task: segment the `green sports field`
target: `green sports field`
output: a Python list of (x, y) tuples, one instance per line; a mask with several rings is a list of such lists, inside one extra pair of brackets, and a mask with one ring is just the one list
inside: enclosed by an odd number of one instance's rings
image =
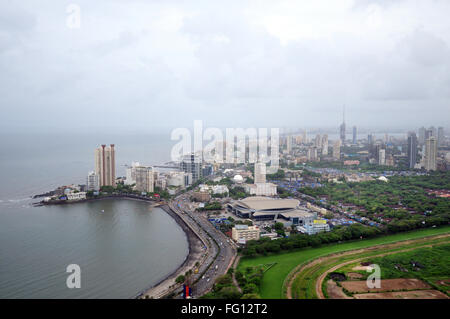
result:
[(362, 240), (324, 246), (319, 248), (310, 248), (299, 250), (293, 252), (254, 258), (242, 258), (237, 269), (243, 269), (248, 266), (254, 266), (264, 264), (277, 263), (264, 273), (261, 287), (261, 298), (276, 299), (284, 298), (283, 283), (286, 277), (294, 267), (309, 260), (315, 259), (320, 256), (343, 251), (368, 247), (380, 244), (384, 244), (399, 241), (441, 234), (450, 233), (450, 226), (426, 229), (386, 236), (373, 239)]

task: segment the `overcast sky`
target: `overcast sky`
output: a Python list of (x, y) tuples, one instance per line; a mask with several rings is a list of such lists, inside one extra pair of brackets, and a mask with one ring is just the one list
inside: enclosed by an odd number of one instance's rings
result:
[[(346, 104), (346, 121), (348, 126), (371, 127), (387, 127), (450, 126), (450, 0), (403, 0), (219, 1), (116, 0), (100, 1), (13, 1), (1, 0), (0, 8), (0, 127), (7, 130), (74, 130), (99, 129), (119, 131), (190, 127), (195, 119), (203, 120), (208, 127), (338, 127), (342, 119), (342, 106)], [(70, 28), (74, 11), (67, 11), (71, 2), (81, 9), (80, 28)]]

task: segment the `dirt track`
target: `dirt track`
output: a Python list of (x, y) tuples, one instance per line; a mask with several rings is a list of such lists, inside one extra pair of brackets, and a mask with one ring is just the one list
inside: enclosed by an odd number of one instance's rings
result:
[(396, 279), (386, 279), (380, 280), (380, 288), (368, 288), (366, 281), (344, 281), (340, 284), (348, 291), (353, 293), (372, 292), (390, 291), (397, 290), (410, 290), (429, 289), (433, 289), (428, 284), (418, 279), (406, 278), (400, 278)]
[[(308, 263), (300, 265), (293, 269), (287, 277), (288, 282), (287, 285), (287, 298), (292, 300), (292, 286), (293, 282), (299, 273), (306, 269), (327, 261), (332, 261), (332, 259), (337, 259), (343, 256), (353, 255), (357, 255), (363, 252), (374, 251), (378, 250), (382, 251), (414, 243), (427, 242), (431, 239), (445, 238), (450, 237), (450, 234), (444, 234), (435, 236), (421, 238), (396, 242), (387, 244), (377, 245), (365, 248), (337, 253), (315, 259)], [(349, 264), (357, 262), (367, 258), (368, 257), (363, 257), (342, 263), (331, 268), (322, 274), (318, 279), (315, 286), (316, 293), (319, 299), (324, 299), (325, 297), (321, 289), (323, 281), (327, 274)], [(393, 252), (378, 254), (370, 257), (380, 257), (394, 253), (397, 253), (419, 248), (418, 246), (411, 248)], [(424, 247), (430, 246), (430, 244), (419, 246)]]
[(357, 294), (353, 296), (357, 299), (449, 299), (449, 297), (443, 293), (437, 290), (418, 290), (416, 291), (403, 291), (393, 292), (375, 293)]

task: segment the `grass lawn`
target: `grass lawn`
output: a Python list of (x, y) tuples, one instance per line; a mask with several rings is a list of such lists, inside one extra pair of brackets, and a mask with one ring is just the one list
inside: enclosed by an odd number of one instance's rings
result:
[(316, 248), (309, 248), (286, 253), (252, 258), (241, 258), (238, 269), (243, 270), (248, 266), (254, 266), (264, 264), (277, 263), (264, 273), (260, 290), (262, 298), (273, 299), (277, 299), (284, 298), (283, 287), (283, 283), (286, 277), (293, 268), (299, 264), (323, 255), (349, 250), (368, 247), (376, 245), (405, 240), (446, 233), (450, 233), (450, 226), (445, 227), (425, 229), (405, 233), (401, 233), (372, 239), (354, 241), (338, 244), (332, 244)]

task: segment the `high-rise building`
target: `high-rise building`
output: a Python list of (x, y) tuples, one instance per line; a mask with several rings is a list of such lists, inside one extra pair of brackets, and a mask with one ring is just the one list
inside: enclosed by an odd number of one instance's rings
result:
[(320, 149), (322, 146), (322, 142), (321, 135), (319, 134), (317, 134), (315, 138), (315, 139), (314, 143), (315, 147)]
[(433, 126), (432, 126), (428, 129), (432, 131), (432, 136), (436, 137), (436, 141), (437, 139), (437, 129)]
[(386, 163), (386, 150), (384, 149), (380, 149), (379, 151), (378, 160), (378, 164), (381, 165), (385, 165)]
[(344, 121), (340, 126), (340, 139), (342, 144), (344, 144), (346, 136), (346, 125)]
[(437, 141), (436, 137), (432, 136), (426, 140), (425, 151), (425, 160), (424, 162), (426, 171), (427, 170), (436, 170), (436, 166), (437, 146)]
[(426, 131), (425, 127), (421, 127), (420, 129), (419, 127), (418, 141), (419, 145), (424, 145), (425, 143), (425, 131)]
[(308, 161), (316, 161), (318, 157), (317, 156), (317, 148), (315, 147), (311, 147), (308, 149), (307, 156)]
[(336, 140), (333, 145), (333, 158), (340, 160), (341, 154), (340, 150), (341, 144), (341, 140)]
[(111, 186), (116, 187), (115, 162), (115, 152), (114, 143), (109, 146), (103, 145), (95, 150), (95, 172), (99, 177), (100, 187), (105, 186)]
[(262, 183), (266, 183), (266, 163), (256, 162), (254, 166), (254, 182), (255, 184)]
[(290, 154), (292, 150), (292, 137), (293, 136), (289, 135), (287, 137), (287, 143), (286, 141), (287, 149), (287, 153)]
[(131, 185), (136, 183), (135, 172), (135, 168), (141, 166), (139, 163), (140, 162), (132, 162), (131, 167), (127, 167), (126, 171), (126, 175), (125, 184), (127, 185)]
[(344, 145), (346, 137), (346, 132), (345, 115), (345, 106), (344, 104), (343, 111), (343, 121), (341, 125), (340, 126), (340, 138), (342, 145)]
[(380, 142), (377, 142), (372, 149), (372, 151), (373, 153), (371, 154), (372, 156), (378, 164), (380, 161), (380, 156), (379, 158), (380, 152), (380, 151), (382, 148)]
[(373, 134), (368, 134), (368, 144), (371, 145), (374, 143), (374, 138)]
[(407, 148), (408, 156), (408, 160), (409, 168), (414, 168), (416, 164), (417, 160), (417, 152), (418, 142), (416, 134), (414, 132), (410, 132), (408, 135), (408, 144)]
[(135, 189), (141, 192), (154, 192), (154, 178), (155, 176), (152, 167), (140, 166), (136, 167), (135, 168), (135, 172), (136, 184)]
[(322, 155), (328, 155), (328, 135), (326, 134), (324, 134), (322, 138)]
[(355, 144), (357, 143), (357, 127), (355, 126), (353, 126), (353, 136), (352, 143)]
[(99, 175), (98, 175), (93, 171), (88, 174), (87, 179), (86, 186), (88, 191), (99, 191), (100, 187)]
[(202, 177), (202, 172), (201, 168), (202, 166), (202, 162), (201, 158), (193, 153), (192, 154), (183, 156), (183, 157), (180, 163), (180, 169), (183, 171), (187, 173), (191, 173), (192, 175), (192, 180), (194, 183), (199, 179)]
[(438, 146), (442, 146), (444, 142), (444, 129), (443, 127), (439, 127), (438, 129), (437, 140)]
[(432, 127), (431, 127), (425, 130), (425, 143), (426, 141), (426, 140), (433, 136), (437, 136), (436, 135), (432, 133), (434, 132)]

